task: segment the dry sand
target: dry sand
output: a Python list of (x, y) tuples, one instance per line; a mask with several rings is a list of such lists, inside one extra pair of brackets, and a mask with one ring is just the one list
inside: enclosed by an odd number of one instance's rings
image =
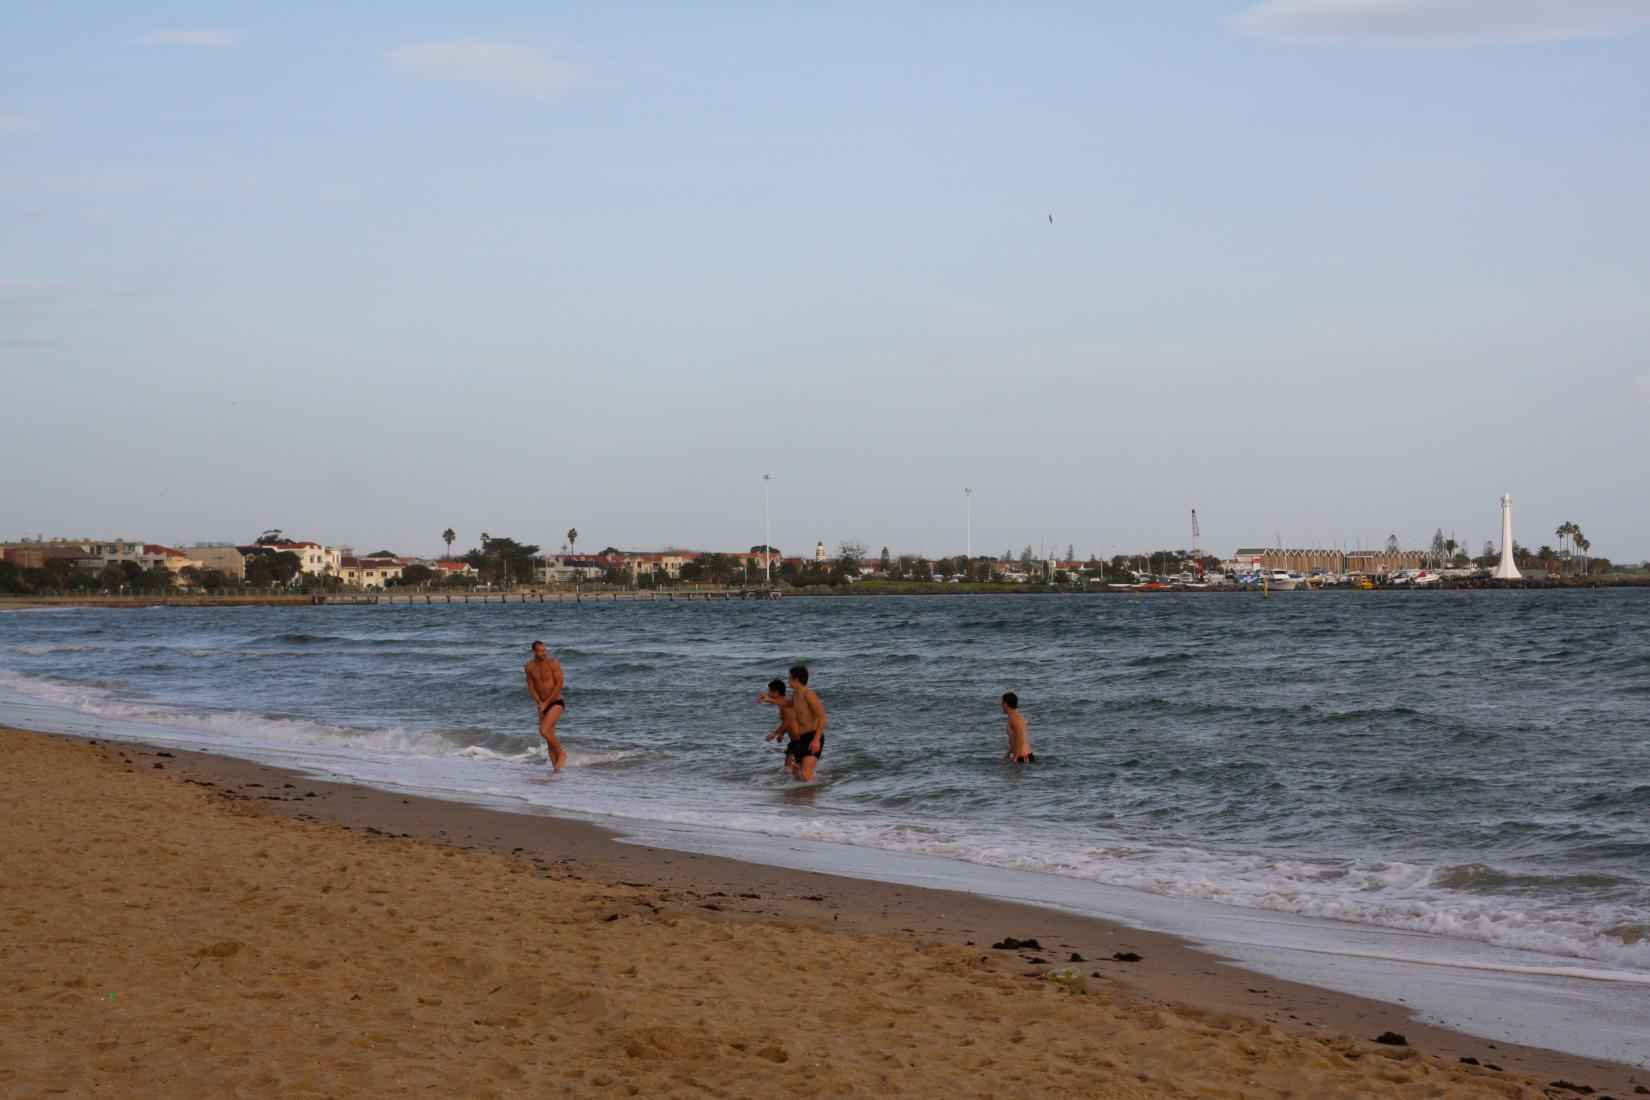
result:
[[(0, 730), (0, 1095), (186, 1097), (434, 1096), (1491, 1097), (1578, 1095), (1544, 1086), (1557, 1073), (1629, 1096), (1632, 1072), (1409, 1025), (1398, 1028), (1428, 1051), (1327, 1034), (1337, 1021), (1403, 1020), (1401, 1010), (1235, 972), (1164, 938), (978, 899), (617, 845), (589, 827), (324, 784), (240, 761)], [(1138, 945), (1146, 963), (1067, 963), (1068, 953)], [(984, 943), (1023, 926), (1040, 933), (1041, 952), (993, 952)], [(1066, 985), (1033, 976), (1071, 964), (1083, 977)], [(1506, 1073), (1459, 1063), (1465, 1050), (1507, 1065)]]

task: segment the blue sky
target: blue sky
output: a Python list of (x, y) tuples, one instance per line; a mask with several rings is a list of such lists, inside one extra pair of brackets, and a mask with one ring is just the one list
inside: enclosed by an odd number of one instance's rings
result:
[(554, 545), (575, 525), (584, 545), (743, 547), (762, 540), (762, 473), (772, 473), (774, 543), (791, 552), (848, 539), (937, 555), (962, 550), (963, 486), (974, 488), (975, 550), (1054, 544), (1104, 554), (1189, 541), (1187, 510), (1197, 507), (1208, 545), (1425, 542), (1439, 526), (1475, 546), (1498, 532), (1500, 492), (1512, 491), (1521, 541), (1539, 545), (1563, 519), (1581, 523), (1599, 554), (1650, 557), (1644, 473), (1650, 422), (1650, 5), (1639, 0), (1242, 0), (1091, 5), (453, 5), (13, 4), (0, 11), (0, 449), (0, 536), (103, 533), (169, 541), (248, 538), (267, 527), (364, 548), (432, 552), (444, 526)]

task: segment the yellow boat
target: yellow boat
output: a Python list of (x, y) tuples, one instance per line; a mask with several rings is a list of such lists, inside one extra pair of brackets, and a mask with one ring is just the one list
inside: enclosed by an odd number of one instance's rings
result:
[(1357, 590), (1372, 590), (1375, 586), (1371, 578), (1364, 576), (1360, 576), (1354, 578), (1350, 583), (1350, 587)]

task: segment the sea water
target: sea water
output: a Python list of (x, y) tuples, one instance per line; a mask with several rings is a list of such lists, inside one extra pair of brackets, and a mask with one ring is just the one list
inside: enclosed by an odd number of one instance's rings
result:
[[(12, 612), (0, 616), (0, 722), (171, 739), (365, 782), (500, 805), (623, 819), (631, 830), (738, 855), (740, 837), (817, 845), (1023, 877), (998, 892), (1080, 909), (1083, 890), (1159, 898), (1158, 914), (1261, 912), (1320, 918), (1402, 940), (1406, 958), (1452, 955), (1466, 966), (1563, 971), (1650, 987), (1650, 591), (1550, 591), (899, 597), (710, 602), (574, 602)], [(817, 786), (799, 789), (764, 738), (777, 716), (755, 696), (802, 661), (831, 717)], [(566, 666), (568, 770), (550, 774), (521, 668), (537, 638)], [(1008, 767), (999, 696), (1018, 692), (1038, 763)], [(1291, 925), (1274, 921), (1258, 951)]]

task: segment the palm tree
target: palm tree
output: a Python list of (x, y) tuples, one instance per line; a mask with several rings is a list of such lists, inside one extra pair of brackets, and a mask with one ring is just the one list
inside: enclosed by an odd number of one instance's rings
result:
[(1557, 528), (1555, 532), (1560, 540), (1559, 552), (1561, 559), (1567, 561), (1569, 557), (1567, 550), (1566, 543), (1573, 535), (1579, 532), (1578, 528), (1572, 521), (1566, 521)]
[(567, 533), (567, 537), (571, 554), (576, 554), (576, 541), (578, 536), (578, 532), (576, 528), (570, 528)]
[(1582, 559), (1581, 563), (1583, 576), (1587, 575), (1588, 569), (1587, 551), (1590, 550), (1590, 540), (1585, 537), (1577, 526), (1572, 533), (1573, 542), (1581, 554)]
[(725, 583), (731, 577), (734, 567), (732, 560), (722, 553), (712, 553), (701, 556), (698, 560), (701, 576), (712, 583), (719, 584)]
[(451, 546), (456, 538), (455, 532), (449, 527), (443, 531), (441, 537), (447, 547), (447, 560), (451, 560)]

